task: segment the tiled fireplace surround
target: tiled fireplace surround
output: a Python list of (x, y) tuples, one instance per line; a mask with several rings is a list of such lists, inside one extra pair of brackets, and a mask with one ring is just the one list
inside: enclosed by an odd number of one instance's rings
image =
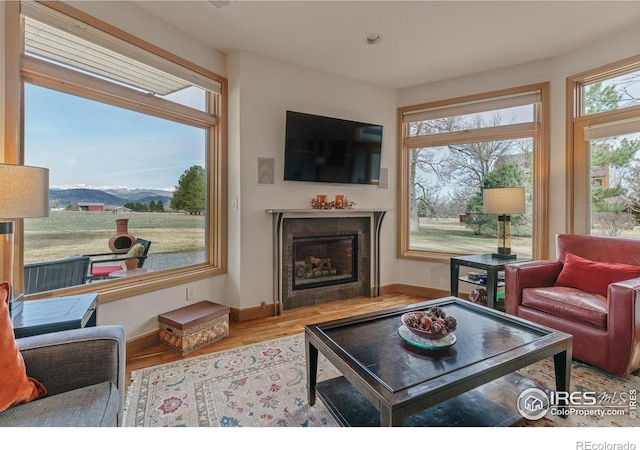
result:
[[(379, 295), (379, 242), (380, 226), (385, 212), (380, 210), (336, 210), (328, 211), (312, 210), (266, 210), (273, 215), (274, 290), (274, 299), (276, 315), (283, 311), (304, 306), (315, 305), (341, 299), (359, 296)], [(351, 235), (357, 236), (357, 275), (352, 282), (316, 286), (309, 289), (294, 289), (293, 283), (294, 265), (294, 238), (328, 238)]]

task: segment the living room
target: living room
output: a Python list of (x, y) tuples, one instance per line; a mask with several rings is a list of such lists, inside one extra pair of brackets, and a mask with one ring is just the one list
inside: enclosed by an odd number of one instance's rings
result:
[[(388, 210), (381, 229), (380, 254), (380, 285), (387, 289), (409, 290), (421, 288), (444, 294), (449, 292), (449, 261), (421, 261), (397, 257), (398, 165), (396, 153), (398, 137), (397, 108), (406, 106), (545, 82), (549, 82), (549, 173), (546, 252), (553, 257), (555, 245), (551, 236), (566, 231), (569, 226), (567, 217), (566, 90), (567, 77), (637, 55), (640, 50), (630, 43), (638, 42), (640, 31), (632, 24), (625, 28), (617, 29), (562, 54), (505, 67), (497, 67), (454, 78), (402, 88), (387, 87), (301, 66), (244, 50), (232, 50), (225, 53), (193, 38), (162, 21), (134, 2), (69, 2), (75, 7), (112, 25), (222, 76), (228, 80), (228, 141), (226, 197), (230, 206), (235, 202), (237, 209), (228, 208), (226, 230), (226, 273), (107, 302), (100, 303), (99, 324), (118, 324), (124, 327), (128, 342), (156, 333), (158, 315), (185, 305), (185, 288), (191, 288), (198, 300), (206, 299), (229, 306), (239, 313), (261, 307), (262, 302), (273, 304), (273, 274), (260, 268), (272, 259), (272, 217), (264, 211), (273, 208), (310, 209), (310, 199), (318, 194), (344, 194), (360, 208), (378, 208)], [(313, 184), (284, 182), (282, 178), (284, 113), (290, 109), (384, 125), (381, 167), (388, 170), (388, 188), (369, 186), (320, 186)], [(276, 179), (273, 185), (261, 185), (256, 182), (257, 158), (274, 159)], [(0, 20), (4, 21), (5, 4), (0, 7)], [(481, 56), (484, 50), (479, 42), (474, 42)], [(7, 108), (2, 108), (1, 119), (5, 122)], [(4, 85), (6, 75), (3, 71), (0, 79)]]

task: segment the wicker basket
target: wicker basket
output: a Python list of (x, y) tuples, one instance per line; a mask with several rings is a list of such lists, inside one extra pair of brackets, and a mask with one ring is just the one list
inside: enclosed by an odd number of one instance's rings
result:
[(204, 301), (163, 314), (158, 316), (159, 326), (159, 339), (160, 345), (178, 354), (183, 356), (229, 335), (229, 312), (231, 308), (208, 301)]

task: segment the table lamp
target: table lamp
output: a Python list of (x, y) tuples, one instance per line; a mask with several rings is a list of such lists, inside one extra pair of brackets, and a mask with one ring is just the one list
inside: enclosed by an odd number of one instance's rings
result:
[(508, 188), (495, 188), (483, 190), (483, 212), (486, 214), (498, 214), (498, 220), (497, 228), (498, 246), (497, 253), (492, 254), (493, 258), (508, 259), (515, 259), (517, 255), (511, 253), (511, 221), (510, 214), (522, 214), (526, 212), (525, 197), (525, 191), (524, 187), (510, 187)]
[(0, 281), (8, 281), (10, 285), (10, 302), (9, 306), (11, 317), (18, 313), (22, 306), (22, 298), (16, 298), (13, 288), (14, 223), (11, 219), (17, 219), (49, 216), (49, 170), (43, 168), (19, 165), (4, 164), (0, 163)]

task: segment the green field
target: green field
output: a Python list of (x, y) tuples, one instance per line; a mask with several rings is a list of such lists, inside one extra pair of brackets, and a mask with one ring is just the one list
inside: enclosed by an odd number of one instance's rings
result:
[[(497, 251), (497, 237), (475, 235), (471, 230), (460, 223), (458, 219), (424, 219), (420, 220), (420, 231), (411, 233), (411, 249), (430, 251), (472, 254), (491, 253)], [(532, 257), (532, 244), (531, 237), (512, 236), (511, 242), (512, 246), (512, 252), (522, 257)], [(615, 236), (627, 238), (640, 239), (640, 228), (634, 227), (622, 230)], [(592, 234), (597, 235), (604, 235), (596, 229)], [(549, 236), (550, 241), (554, 241), (554, 236)]]
[(153, 253), (176, 253), (202, 251), (205, 245), (205, 216), (200, 216), (176, 213), (135, 213), (116, 214), (109, 212), (51, 211), (49, 217), (25, 220), (25, 263), (55, 260), (79, 254), (109, 252), (108, 241), (116, 232), (116, 219), (129, 218), (128, 230), (131, 235), (151, 241)]
[[(441, 252), (477, 254), (484, 253), (491, 253), (497, 251), (497, 237), (475, 235), (472, 230), (466, 227), (457, 219), (421, 219), (420, 226), (420, 231), (411, 233), (411, 248), (415, 250), (421, 250)], [(531, 237), (517, 237), (513, 236), (511, 241), (513, 253), (523, 257), (531, 257), (532, 251)]]

